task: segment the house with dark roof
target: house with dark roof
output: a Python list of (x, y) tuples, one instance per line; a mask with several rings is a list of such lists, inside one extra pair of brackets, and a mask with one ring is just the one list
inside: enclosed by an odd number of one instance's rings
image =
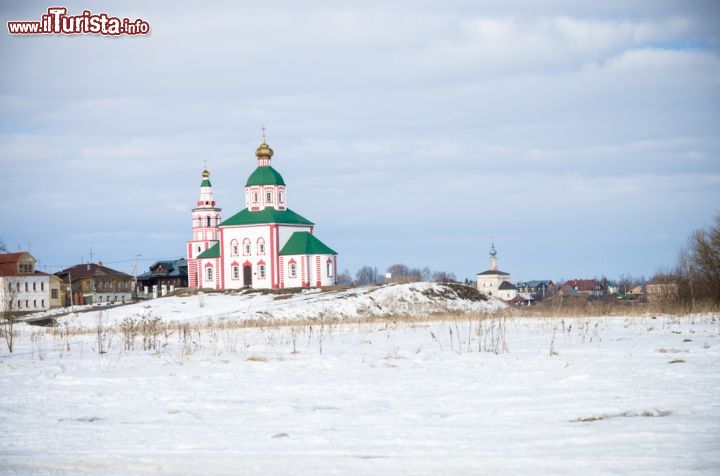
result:
[(519, 293), (524, 293), (531, 294), (537, 299), (544, 299), (551, 296), (553, 292), (554, 285), (552, 280), (529, 280), (531, 281), (519, 282), (516, 284)]
[(84, 304), (130, 302), (132, 298), (132, 288), (133, 278), (129, 275), (102, 265), (103, 262), (79, 264), (62, 270), (54, 274), (70, 285), (71, 290), (70, 295), (71, 304), (77, 305)]
[(176, 260), (168, 260), (158, 261), (149, 267), (149, 271), (137, 276), (137, 292), (140, 297), (153, 297), (164, 296), (178, 288), (188, 287), (188, 266), (187, 261), (183, 258)]

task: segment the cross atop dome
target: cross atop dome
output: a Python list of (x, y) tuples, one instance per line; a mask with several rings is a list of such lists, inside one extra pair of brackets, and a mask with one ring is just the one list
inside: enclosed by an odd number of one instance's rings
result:
[(258, 166), (269, 166), (272, 157), (274, 152), (267, 143), (265, 127), (263, 125), (262, 130), (262, 142), (256, 150), (256, 156), (258, 160)]

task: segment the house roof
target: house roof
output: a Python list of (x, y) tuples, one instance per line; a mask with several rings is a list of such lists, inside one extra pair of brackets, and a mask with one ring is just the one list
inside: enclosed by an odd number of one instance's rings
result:
[(222, 222), (219, 226), (250, 225), (270, 223), (292, 224), (313, 225), (311, 221), (288, 209), (284, 210), (278, 210), (272, 207), (268, 207), (258, 211), (251, 211), (246, 208)]
[(536, 288), (541, 285), (548, 286), (552, 284), (552, 280), (529, 280), (531, 281), (523, 282), (518, 282), (518, 287), (523, 287)]
[(498, 289), (501, 290), (513, 290), (517, 289), (515, 285), (514, 285), (508, 281), (503, 281), (500, 285)]
[(308, 232), (294, 232), (280, 252), (280, 255), (314, 255), (323, 254), (337, 255), (337, 253), (323, 243), (317, 238)]
[(246, 186), (275, 185), (286, 185), (280, 173), (275, 170), (272, 166), (266, 165), (268, 166), (259, 166), (248, 178)]
[[(4, 253), (0, 254), (0, 276), (29, 276), (29, 273), (18, 273), (18, 261), (22, 258), (27, 256), (31, 258), (34, 264), (36, 262), (35, 258), (27, 252), (17, 252), (13, 253)], [(36, 271), (36, 273), (43, 273)]]
[(24, 256), (29, 254), (32, 259), (32, 255), (27, 252), (15, 252), (13, 253), (4, 253), (0, 254), (0, 264), (6, 264), (11, 263), (16, 264), (19, 259)]
[(216, 258), (220, 257), (220, 247), (219, 243), (217, 243), (212, 246), (197, 256), (197, 259), (210, 258)]
[(589, 291), (596, 288), (599, 285), (602, 289), (602, 284), (600, 281), (593, 279), (581, 280), (583, 279), (576, 279), (572, 280), (566, 281), (563, 285), (571, 286), (579, 291)]
[(127, 274), (96, 263), (89, 263), (85, 264), (78, 264), (55, 273), (57, 275), (69, 273), (73, 280), (77, 279), (110, 276), (122, 277), (127, 278), (131, 278), (131, 276)]
[(510, 274), (499, 270), (489, 270), (479, 273), (477, 273), (478, 276), (483, 275), (495, 275), (510, 276)]
[(565, 294), (567, 294), (573, 296), (578, 296), (577, 291), (571, 286), (564, 284), (560, 286), (560, 291), (561, 291)]
[[(183, 258), (176, 260), (168, 260), (158, 261), (149, 267), (149, 271), (145, 272), (138, 276), (138, 279), (144, 278), (161, 277), (178, 277), (187, 276), (187, 261)], [(169, 271), (165, 273), (157, 272), (155, 270), (160, 266), (161, 266)]]

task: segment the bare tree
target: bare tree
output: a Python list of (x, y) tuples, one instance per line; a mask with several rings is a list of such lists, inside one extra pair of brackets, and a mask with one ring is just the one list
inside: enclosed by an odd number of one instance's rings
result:
[(375, 284), (379, 282), (379, 274), (377, 268), (369, 266), (363, 266), (357, 271), (356, 276), (356, 282), (361, 285)]
[(672, 283), (678, 287), (674, 297), (678, 302), (687, 306), (693, 313), (697, 303), (712, 303), (716, 305), (720, 303), (720, 213), (715, 218), (713, 226), (693, 231), (688, 241), (688, 247), (680, 252), (676, 267), (672, 270), (660, 271), (653, 278), (653, 283), (663, 284)]
[(7, 251), (7, 247), (2, 239), (0, 239), (0, 253), (6, 253)]
[(0, 310), (2, 310), (1, 316), (0, 331), (10, 353), (14, 352), (14, 325), (20, 315), (17, 297), (20, 287), (20, 280), (15, 277), (6, 276), (2, 284), (0, 291)]
[(436, 271), (432, 273), (432, 280), (436, 282), (445, 283), (451, 282), (452, 283), (457, 282), (455, 274), (451, 272), (443, 271)]
[(720, 214), (715, 216), (715, 225), (705, 229), (695, 230), (692, 234), (690, 240), (689, 259), (690, 271), (702, 287), (709, 298), (717, 303), (720, 303)]
[(340, 273), (337, 276), (336, 280), (337, 284), (343, 286), (347, 286), (352, 285), (352, 277), (350, 274), (349, 270), (345, 270)]

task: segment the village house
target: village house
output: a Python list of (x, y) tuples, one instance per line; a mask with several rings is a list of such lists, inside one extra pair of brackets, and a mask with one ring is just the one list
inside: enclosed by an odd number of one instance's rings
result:
[(641, 298), (644, 294), (643, 286), (638, 285), (633, 287), (626, 292), (625, 295), (628, 299), (632, 299), (636, 300)]
[(607, 293), (605, 285), (601, 282), (595, 279), (575, 279), (564, 282), (562, 286), (567, 286), (575, 290), (578, 295), (583, 297), (587, 297), (591, 299), (598, 299), (604, 297)]
[(150, 266), (148, 271), (142, 274), (137, 277), (137, 294), (141, 297), (153, 297), (164, 296), (178, 288), (183, 288), (188, 286), (188, 266), (187, 261), (183, 258), (176, 260), (169, 260), (159, 261)]
[(337, 253), (326, 245), (315, 236), (315, 224), (288, 208), (285, 181), (279, 172), (272, 167), (271, 162), (274, 152), (268, 145), (263, 133), (263, 141), (256, 150), (257, 166), (247, 179), (245, 186), (245, 201), (246, 207), (226, 220), (221, 221), (220, 209), (214, 200), (209, 171), (203, 170), (199, 199), (192, 211), (192, 240), (187, 242), (188, 271), (189, 288), (237, 289), (245, 287), (260, 288), (286, 288), (334, 285), (337, 272)]
[(77, 305), (84, 304), (128, 302), (132, 300), (132, 284), (133, 278), (129, 275), (104, 266), (100, 263), (94, 263), (78, 264), (54, 274), (71, 285), (71, 304)]
[(647, 302), (654, 303), (674, 300), (678, 295), (678, 287), (677, 283), (669, 281), (662, 281), (656, 280), (646, 285), (646, 296)]
[(50, 299), (50, 308), (64, 307), (66, 305), (67, 293), (67, 289), (68, 285), (59, 277), (55, 275), (49, 275)]
[(14, 253), (0, 253), (0, 312), (18, 312), (22, 313), (48, 310), (50, 306), (50, 283), (48, 274), (35, 269), (36, 260), (29, 252), (18, 252)]
[(541, 300), (552, 296), (554, 289), (553, 280), (530, 280), (532, 281), (520, 282), (516, 284), (519, 293), (525, 293), (533, 295), (534, 298)]

